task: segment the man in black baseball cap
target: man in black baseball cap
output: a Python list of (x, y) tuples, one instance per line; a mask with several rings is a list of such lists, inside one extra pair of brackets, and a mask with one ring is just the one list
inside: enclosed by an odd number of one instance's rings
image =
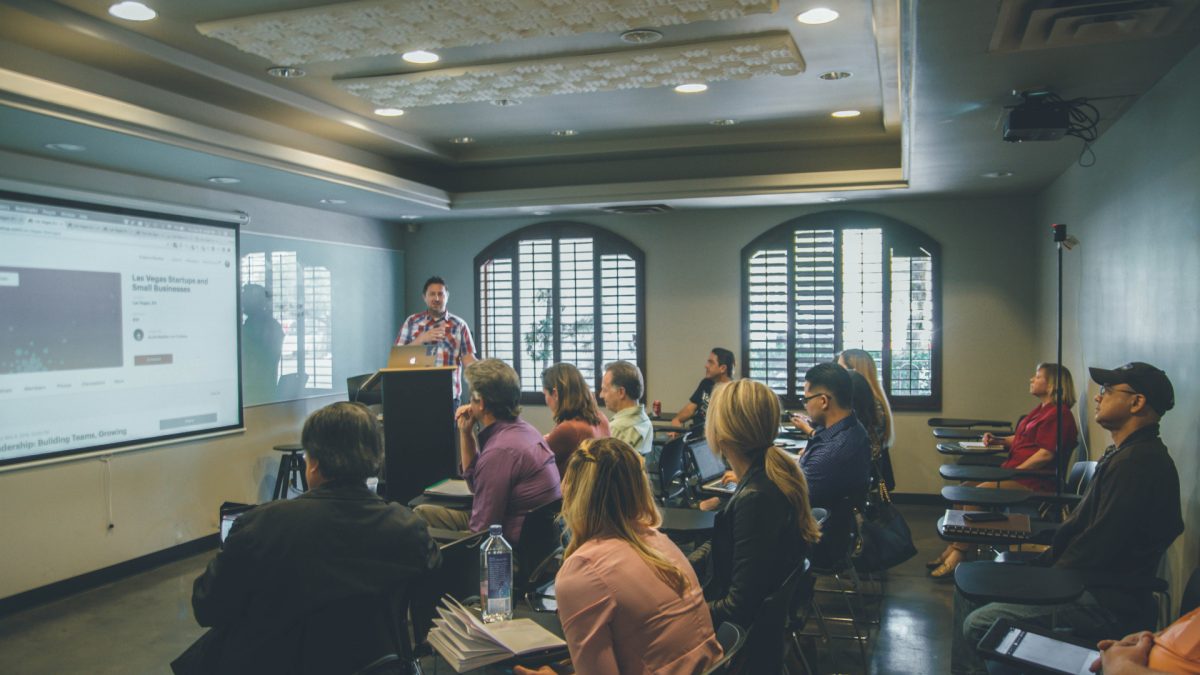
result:
[[(1157, 607), (1151, 593), (1138, 583), (1154, 577), (1163, 554), (1184, 529), (1177, 469), (1159, 435), (1159, 421), (1174, 405), (1173, 387), (1164, 371), (1143, 362), (1133, 362), (1111, 370), (1090, 368), (1091, 378), (1102, 386), (1096, 397), (1095, 421), (1111, 433), (1113, 443), (1102, 456), (1081, 502), (1055, 533), (1051, 546), (1035, 563), (1076, 571), (1084, 578), (1086, 590), (1079, 599), (1065, 605), (1044, 606), (992, 603), (974, 610), (963, 620), (962, 640), (956, 640), (951, 669), (957, 673), (982, 673), (983, 665), (976, 655), (960, 645), (976, 645), (998, 617), (1073, 629), (1077, 636), (1097, 638), (1125, 635), (1155, 623)], [(956, 596), (956, 614), (967, 606)]]
[(1089, 368), (1092, 379), (1103, 387), (1108, 388), (1118, 385), (1128, 385), (1134, 394), (1141, 395), (1160, 418), (1174, 406), (1174, 394), (1171, 382), (1163, 371), (1149, 364), (1142, 362), (1132, 362), (1111, 370)]

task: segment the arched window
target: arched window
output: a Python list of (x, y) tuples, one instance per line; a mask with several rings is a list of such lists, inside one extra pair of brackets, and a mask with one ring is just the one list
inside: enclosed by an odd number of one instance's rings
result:
[(577, 366), (588, 381), (598, 386), (605, 364), (619, 359), (635, 363), (645, 372), (644, 253), (627, 240), (601, 228), (577, 223), (559, 222), (529, 226), (497, 240), (474, 258), (481, 354), (509, 362), (520, 376), (524, 398), (531, 402), (541, 402), (541, 371), (556, 362), (568, 362)]
[(939, 243), (909, 225), (882, 215), (849, 211), (817, 213), (790, 220), (761, 235), (742, 250), (743, 373), (768, 383), (790, 407), (798, 405), (807, 369), (820, 362), (833, 360), (845, 348), (860, 348), (872, 353), (879, 368), (883, 386), (894, 408), (916, 410), (941, 409), (941, 257)]

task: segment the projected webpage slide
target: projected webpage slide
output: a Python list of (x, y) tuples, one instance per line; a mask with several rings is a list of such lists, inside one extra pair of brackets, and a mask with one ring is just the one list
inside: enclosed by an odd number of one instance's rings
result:
[(0, 195), (0, 465), (95, 447), (130, 443), (241, 425), (238, 377), (236, 232), (235, 228), (16, 201)]

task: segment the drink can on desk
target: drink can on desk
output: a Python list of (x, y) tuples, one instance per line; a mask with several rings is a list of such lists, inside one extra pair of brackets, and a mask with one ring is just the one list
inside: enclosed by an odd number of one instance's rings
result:
[(653, 413), (656, 418), (661, 416), (662, 406), (660, 400), (654, 400), (652, 406)]

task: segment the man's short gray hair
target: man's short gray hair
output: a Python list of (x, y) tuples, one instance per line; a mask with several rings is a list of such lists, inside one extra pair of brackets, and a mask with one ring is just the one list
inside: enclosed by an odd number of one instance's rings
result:
[(304, 424), (301, 441), (306, 455), (317, 463), (318, 471), (328, 481), (363, 482), (368, 478), (378, 475), (383, 456), (375, 417), (367, 407), (359, 403), (339, 402), (327, 406), (311, 414)]
[(518, 376), (514, 369), (506, 363), (498, 359), (485, 359), (471, 363), (464, 372), (473, 395), (482, 400), (486, 410), (498, 419), (510, 421), (515, 420), (521, 412), (520, 400), (521, 388)]
[(628, 398), (637, 403), (642, 398), (644, 387), (644, 381), (640, 369), (632, 363), (623, 360), (610, 363), (605, 367), (605, 371), (611, 373), (611, 382), (613, 387), (623, 387)]

